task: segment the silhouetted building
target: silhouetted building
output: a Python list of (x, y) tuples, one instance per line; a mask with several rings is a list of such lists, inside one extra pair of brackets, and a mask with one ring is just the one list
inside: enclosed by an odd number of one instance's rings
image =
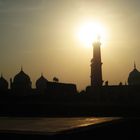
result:
[(128, 85), (140, 85), (140, 72), (137, 70), (136, 65), (134, 62), (134, 67), (133, 71), (130, 72), (128, 79)]
[(71, 94), (72, 92), (72, 94), (77, 92), (77, 89), (75, 84), (65, 83), (50, 82), (48, 82), (47, 85), (47, 92), (50, 93), (57, 93), (61, 95), (62, 94), (66, 94), (66, 95), (70, 93)]
[(21, 92), (25, 90), (25, 91), (31, 89), (31, 84), (32, 84), (29, 76), (25, 73), (24, 72), (21, 67), (21, 71), (15, 76), (13, 82), (11, 79), (10, 83), (11, 81), (11, 88), (14, 90), (20, 90)]
[(1, 75), (0, 80), (0, 90), (7, 90), (8, 88), (8, 83), (6, 79), (2, 77), (4, 76)]
[(102, 69), (101, 54), (100, 48), (101, 44), (99, 40), (93, 43), (93, 57), (91, 61), (91, 86), (98, 86), (96, 87), (102, 86), (103, 81), (102, 80)]
[(39, 90), (45, 90), (47, 87), (48, 80), (41, 74), (41, 76), (36, 82), (36, 88)]

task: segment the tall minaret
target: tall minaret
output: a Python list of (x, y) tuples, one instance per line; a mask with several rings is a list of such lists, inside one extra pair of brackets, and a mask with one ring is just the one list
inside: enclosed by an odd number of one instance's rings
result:
[(100, 39), (99, 39), (93, 43), (93, 57), (91, 61), (91, 86), (99, 87), (102, 86), (103, 81), (102, 78), (102, 65), (101, 58), (101, 54), (100, 45), (101, 47)]

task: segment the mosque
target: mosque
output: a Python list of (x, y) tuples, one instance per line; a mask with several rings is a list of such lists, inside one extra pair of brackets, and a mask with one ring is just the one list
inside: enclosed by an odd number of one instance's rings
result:
[(76, 86), (75, 84), (67, 83), (52, 82), (47, 80), (43, 75), (42, 73), (41, 76), (37, 79), (35, 84), (36, 86), (36, 87), (34, 90), (32, 87), (32, 83), (30, 78), (29, 75), (24, 72), (22, 68), (21, 68), (20, 72), (15, 75), (13, 79), (11, 77), (10, 80), (10, 89), (8, 89), (9, 85), (8, 86), (8, 81), (2, 76), (4, 75), (1, 75), (0, 80), (0, 91), (6, 91), (8, 90), (19, 93), (19, 92), (22, 93), (27, 93), (25, 92), (29, 93), (30, 91), (30, 93), (35, 90), (40, 93), (42, 92), (57, 93), (76, 93), (77, 91)]
[[(100, 40), (97, 40), (97, 41), (93, 43), (93, 57), (91, 60), (91, 77), (90, 75), (91, 83), (91, 87), (102, 87), (103, 85), (102, 74), (102, 70), (101, 53), (100, 47), (101, 45)], [(10, 87), (9, 91), (10, 90), (17, 91), (28, 91), (32, 89), (32, 83), (30, 77), (24, 72), (22, 68), (21, 69), (19, 73), (15, 75), (13, 79), (11, 77), (10, 82), (10, 86), (8, 85), (8, 81), (1, 75), (0, 80), (0, 90), (8, 90), (8, 87)], [(36, 81), (36, 89), (41, 91), (44, 90), (53, 90), (55, 89), (59, 91), (60, 89), (66, 91), (76, 92), (77, 91), (76, 86), (75, 84), (69, 84), (54, 82), (52, 82), (48, 81), (41, 73), (41, 77), (39, 77)], [(134, 62), (134, 69), (129, 73), (128, 78), (128, 86), (136, 85), (140, 85), (140, 73), (136, 67), (136, 65)]]
[(39, 116), (45, 114), (56, 115), (65, 114), (90, 114), (94, 112), (99, 113), (110, 113), (114, 113), (118, 115), (117, 113), (135, 114), (139, 113), (140, 107), (140, 101), (139, 103), (140, 95), (140, 73), (136, 66), (134, 62), (134, 68), (128, 75), (127, 85), (109, 85), (105, 82), (103, 86), (102, 71), (101, 48), (100, 50), (101, 43), (98, 39), (97, 41), (93, 43), (93, 57), (91, 60), (91, 73), (90, 78), (91, 82), (90, 86), (87, 86), (85, 90), (78, 95), (77, 89), (75, 84), (69, 83), (60, 83), (56, 77), (53, 82), (44, 77), (42, 73), (35, 83), (36, 88), (32, 88), (32, 82), (30, 76), (24, 72), (22, 68), (14, 77), (10, 79), (10, 86), (9, 83), (1, 74), (0, 81), (0, 115), (6, 114), (11, 115), (16, 114), (23, 115), (38, 114)]

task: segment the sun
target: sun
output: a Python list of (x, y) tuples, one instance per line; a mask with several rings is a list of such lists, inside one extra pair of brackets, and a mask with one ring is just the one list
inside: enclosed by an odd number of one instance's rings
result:
[(91, 47), (92, 43), (98, 39), (100, 37), (101, 44), (102, 42), (103, 44), (106, 39), (107, 35), (107, 34), (104, 26), (101, 24), (97, 22), (87, 22), (82, 24), (78, 27), (77, 36), (78, 38), (82, 44), (86, 47)]

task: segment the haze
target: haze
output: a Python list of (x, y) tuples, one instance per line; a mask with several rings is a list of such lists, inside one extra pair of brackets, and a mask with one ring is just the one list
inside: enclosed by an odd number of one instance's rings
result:
[(129, 72), (133, 69), (133, 64), (135, 60), (138, 69), (140, 70), (140, 54), (139, 56), (140, 48), (140, 33), (139, 29), (140, 21), (140, 0), (67, 0), (0, 0), (0, 72), (2, 72), (4, 77), (8, 80), (20, 71), (21, 64), (24, 70), (31, 78), (34, 86), (35, 79), (39, 78), (42, 72), (46, 78), (51, 81), (54, 76), (59, 77), (60, 82), (75, 83), (80, 91), (90, 84), (90, 61), (92, 57), (92, 46), (88, 48), (84, 47), (75, 36), (77, 29), (83, 22), (93, 20), (101, 23), (105, 26), (108, 33), (108, 38), (102, 46), (103, 78), (104, 81), (108, 80), (110, 85), (115, 84), (119, 85), (119, 81), (125, 83), (127, 80)]

